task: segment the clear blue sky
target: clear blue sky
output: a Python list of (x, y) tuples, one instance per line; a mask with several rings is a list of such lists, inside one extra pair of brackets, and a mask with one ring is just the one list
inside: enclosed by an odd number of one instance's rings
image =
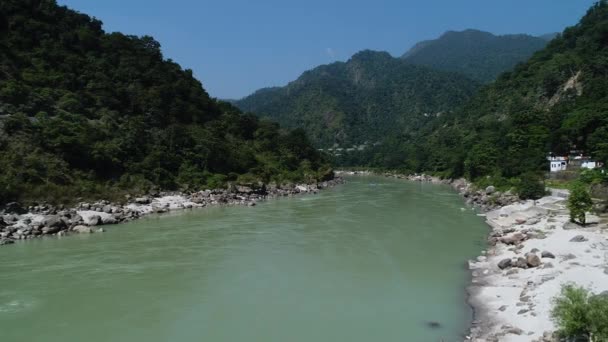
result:
[(161, 43), (165, 56), (194, 71), (212, 97), (237, 98), (247, 95), (260, 87), (283, 85), (299, 76), (302, 72), (318, 65), (338, 60), (344, 61), (360, 49), (385, 50), (397, 57), (418, 41), (435, 38), (446, 30), (480, 29), (497, 34), (516, 33), (542, 34), (561, 31), (567, 26), (574, 25), (596, 0), (367, 0), (297, 0), (202, 0), (57, 0), (61, 4), (103, 20), (105, 31), (119, 31), (129, 34), (153, 36)]

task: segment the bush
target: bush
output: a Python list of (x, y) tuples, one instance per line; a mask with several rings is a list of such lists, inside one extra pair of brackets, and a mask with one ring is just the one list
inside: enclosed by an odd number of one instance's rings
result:
[(527, 173), (522, 175), (518, 186), (517, 187), (517, 192), (520, 198), (525, 200), (528, 199), (537, 200), (544, 196), (546, 192), (542, 177), (536, 174), (532, 173)]
[(568, 208), (570, 211), (570, 219), (572, 223), (577, 221), (584, 226), (586, 223), (586, 212), (592, 209), (593, 204), (586, 185), (580, 182), (575, 182), (572, 186), (570, 195), (568, 201)]
[(554, 306), (551, 314), (554, 321), (559, 328), (558, 333), (561, 337), (571, 339), (580, 339), (584, 338), (590, 341), (608, 341), (608, 294), (594, 295), (590, 294), (586, 289), (572, 285), (566, 285), (562, 287), (560, 296), (554, 299)]

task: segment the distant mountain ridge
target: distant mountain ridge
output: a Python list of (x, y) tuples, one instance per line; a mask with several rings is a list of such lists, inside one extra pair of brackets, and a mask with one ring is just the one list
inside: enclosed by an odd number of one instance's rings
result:
[(415, 129), (434, 117), (468, 100), (478, 88), (477, 83), (461, 75), (430, 69), (426, 67), (413, 65), (401, 59), (392, 57), (389, 53), (366, 50), (353, 55), (347, 62), (338, 62), (321, 66), (305, 72), (296, 80), (284, 87), (264, 88), (234, 103), (242, 110), (255, 113), (263, 117), (268, 117), (287, 127), (305, 129), (315, 144), (320, 147), (327, 147), (337, 144), (343, 146), (376, 141), (384, 137), (387, 132), (406, 131)]
[(557, 34), (550, 34), (539, 37), (523, 34), (495, 35), (491, 33), (473, 29), (461, 31), (449, 31), (436, 39), (419, 42), (404, 54), (401, 58), (410, 63), (429, 67), (434, 69), (460, 73), (480, 82), (485, 83), (491, 82), (501, 73), (513, 69), (518, 63), (526, 61), (535, 52), (545, 47), (549, 40), (553, 39)]

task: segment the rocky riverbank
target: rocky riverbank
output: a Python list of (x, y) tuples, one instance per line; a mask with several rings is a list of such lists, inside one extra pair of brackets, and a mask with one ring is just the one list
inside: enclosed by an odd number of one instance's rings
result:
[(374, 175), (392, 178), (402, 179), (417, 182), (436, 184), (442, 184), (449, 185), (463, 197), (465, 198), (467, 204), (474, 206), (484, 213), (519, 201), (518, 196), (511, 191), (502, 192), (497, 190), (494, 186), (489, 186), (484, 189), (480, 189), (476, 187), (470, 182), (463, 178), (455, 179), (442, 179), (438, 177), (422, 174), (409, 174), (409, 175), (392, 172), (356, 171), (336, 171), (336, 174), (345, 175)]
[(256, 188), (244, 186), (233, 186), (228, 189), (209, 190), (191, 193), (169, 192), (152, 193), (146, 196), (129, 198), (125, 204), (113, 203), (103, 200), (93, 203), (80, 203), (72, 208), (42, 204), (25, 208), (17, 203), (9, 203), (0, 214), (0, 246), (12, 244), (20, 240), (26, 240), (48, 236), (62, 236), (70, 234), (87, 234), (105, 231), (101, 226), (126, 222), (154, 213), (164, 213), (170, 211), (224, 205), (231, 206), (238, 205), (255, 206), (257, 202), (269, 199), (292, 196), (300, 194), (315, 194), (319, 191), (343, 183), (341, 176), (329, 181), (310, 184), (276, 185), (266, 185)]
[(471, 341), (557, 341), (553, 334), (556, 329), (550, 317), (553, 298), (558, 295), (563, 284), (572, 283), (598, 293), (608, 290), (608, 254), (607, 225), (604, 219), (592, 215), (588, 215), (588, 225), (584, 227), (569, 222), (569, 213), (566, 207), (567, 191), (554, 191), (552, 195), (539, 200), (514, 203), (491, 211), (486, 214), (487, 221), (492, 229), (488, 240), (490, 248), (469, 264), (473, 276), (472, 283), (468, 289), (471, 304), (476, 313), (470, 336)]
[(469, 262), (472, 278), (471, 284), (467, 289), (470, 304), (474, 310), (474, 320), (467, 341), (484, 342), (557, 342), (555, 335), (556, 328), (551, 319), (552, 300), (560, 293), (562, 285), (572, 283), (598, 293), (608, 291), (608, 219), (588, 214), (585, 227), (570, 222), (567, 206), (568, 190), (552, 190), (550, 195), (535, 201), (521, 201), (514, 193), (497, 191), (494, 187), (479, 189), (464, 179), (446, 180), (426, 175), (404, 175), (393, 173), (355, 172), (347, 171), (343, 174), (373, 174), (421, 182), (450, 185), (471, 205), (475, 206), (483, 212), (491, 229), (488, 239), (488, 248), (475, 260)]

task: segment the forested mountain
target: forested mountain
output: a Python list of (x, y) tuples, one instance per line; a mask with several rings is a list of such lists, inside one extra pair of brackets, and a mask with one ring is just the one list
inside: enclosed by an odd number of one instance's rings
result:
[(104, 32), (100, 21), (58, 5), (54, 0), (2, 0), (0, 4), (0, 202), (19, 199), (60, 200), (65, 197), (111, 195), (115, 189), (144, 190), (153, 187), (168, 189), (217, 186), (229, 180), (247, 181), (313, 178), (330, 175), (321, 157), (311, 146), (302, 131), (282, 132), (275, 123), (262, 121), (251, 115), (243, 115), (237, 108), (210, 98), (192, 72), (163, 57), (159, 43), (150, 37), (139, 37)]
[(235, 103), (239, 108), (276, 120), (283, 126), (304, 128), (308, 132), (313, 142), (320, 147), (330, 147), (335, 144), (342, 146), (350, 146), (354, 144), (373, 143), (381, 139), (389, 132), (406, 131), (415, 131), (427, 122), (469, 99), (478, 87), (477, 83), (457, 74), (432, 70), (425, 67), (415, 66), (400, 59), (391, 57), (388, 53), (367, 50), (355, 54), (349, 61), (320, 66), (303, 74), (296, 80), (283, 87), (263, 89)]
[(450, 113), (431, 123), (416, 136), (408, 134), (396, 135), (387, 140), (383, 145), (358, 156), (358, 160), (342, 160), (348, 164), (364, 164), (386, 167), (400, 167), (412, 171), (427, 171), (439, 173), (452, 177), (466, 175), (474, 179), (489, 175), (506, 178), (517, 177), (525, 173), (547, 170), (546, 155), (550, 152), (564, 154), (573, 149), (582, 150), (604, 163), (608, 162), (608, 2), (604, 0), (593, 6), (576, 26), (568, 28), (544, 49), (534, 54), (530, 60), (516, 67), (514, 71), (503, 74), (493, 84), (486, 86), (469, 102), (459, 110)]
[(461, 73), (476, 81), (487, 83), (492, 81), (503, 72), (512, 70), (516, 64), (524, 61), (531, 57), (533, 53), (543, 48), (552, 37), (548, 35), (541, 37), (535, 37), (523, 34), (498, 36), (487, 32), (469, 29), (461, 32), (449, 31), (444, 34), (438, 39), (419, 42), (401, 57), (410, 63), (430, 67), (434, 69)]

